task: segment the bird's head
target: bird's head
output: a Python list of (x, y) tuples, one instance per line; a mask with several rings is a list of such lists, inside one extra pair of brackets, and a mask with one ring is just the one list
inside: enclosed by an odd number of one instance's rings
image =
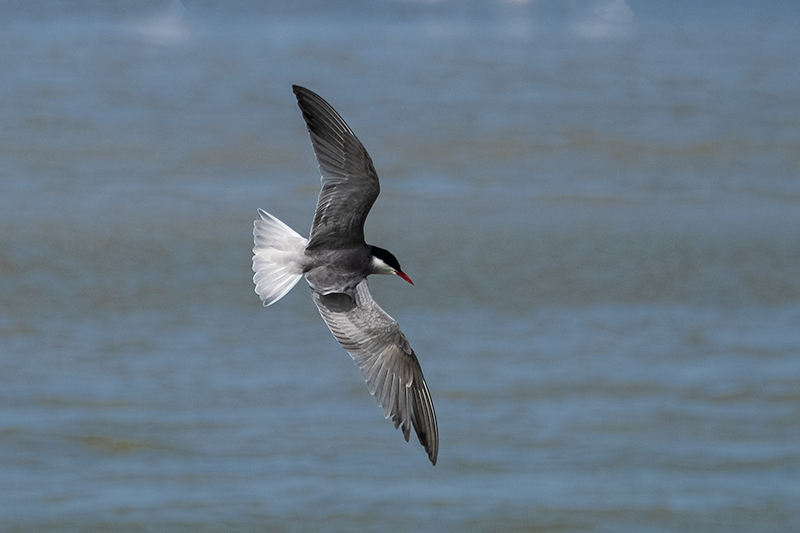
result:
[(371, 266), (371, 273), (375, 274), (396, 275), (413, 285), (412, 281), (402, 270), (398, 261), (394, 255), (389, 251), (375, 246), (371, 246), (372, 255)]

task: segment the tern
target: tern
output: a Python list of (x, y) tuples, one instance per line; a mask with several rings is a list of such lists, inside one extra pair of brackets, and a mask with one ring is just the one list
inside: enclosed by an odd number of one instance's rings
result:
[(255, 290), (266, 308), (279, 300), (304, 276), (310, 287), (313, 300), (332, 334), (360, 368), (369, 390), (396, 428), (401, 427), (405, 441), (409, 440), (411, 425), (433, 466), (437, 463), (439, 441), (437, 421), (431, 396), (416, 355), (396, 321), (373, 300), (368, 288), (367, 277), (371, 274), (395, 275), (413, 285), (394, 255), (385, 249), (366, 244), (364, 236), (365, 219), (379, 194), (379, 180), (369, 154), (348, 125), (329, 103), (310, 90), (293, 84), (293, 89), (308, 130), (321, 174), (321, 187), (309, 239), (304, 238), (274, 216), (261, 209), (254, 223), (253, 265)]

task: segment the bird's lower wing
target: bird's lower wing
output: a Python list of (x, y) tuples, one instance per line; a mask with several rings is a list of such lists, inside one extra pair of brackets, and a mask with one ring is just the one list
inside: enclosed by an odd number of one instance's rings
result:
[(396, 429), (401, 426), (404, 437), (408, 442), (411, 424), (434, 466), (438, 455), (438, 428), (433, 403), (418, 360), (396, 321), (375, 303), (369, 292), (366, 279), (356, 287), (354, 294), (355, 298), (343, 293), (322, 294), (312, 290), (313, 299), (323, 319), (336, 339), (347, 350), (361, 370), (370, 392), (383, 408), (387, 418), (391, 417)]

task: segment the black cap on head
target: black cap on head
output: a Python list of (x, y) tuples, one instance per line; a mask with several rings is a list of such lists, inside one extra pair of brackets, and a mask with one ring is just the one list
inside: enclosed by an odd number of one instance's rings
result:
[(399, 271), (402, 271), (399, 262), (393, 254), (387, 250), (380, 248), (376, 246), (371, 246), (372, 255), (383, 261), (385, 263), (392, 268)]

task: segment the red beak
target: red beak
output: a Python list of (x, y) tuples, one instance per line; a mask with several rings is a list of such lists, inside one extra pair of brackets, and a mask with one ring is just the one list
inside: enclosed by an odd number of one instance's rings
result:
[(401, 270), (397, 270), (396, 273), (399, 277), (411, 284), (413, 285), (413, 281), (402, 271)]

